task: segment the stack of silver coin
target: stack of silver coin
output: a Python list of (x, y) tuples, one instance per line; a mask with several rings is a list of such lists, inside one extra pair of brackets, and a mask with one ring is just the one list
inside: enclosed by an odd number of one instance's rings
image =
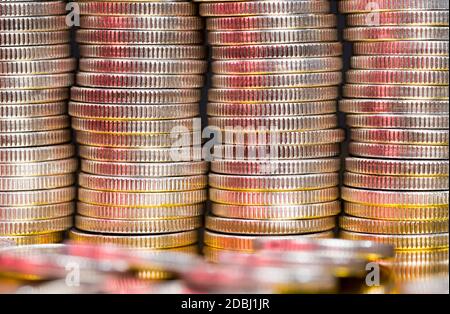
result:
[(71, 233), (72, 239), (99, 243), (113, 243), (137, 248), (160, 249), (188, 246), (197, 243), (197, 231), (202, 222), (203, 203), (206, 199), (207, 163), (202, 161), (194, 144), (199, 142), (200, 131), (199, 118), (199, 100), (207, 66), (202, 45), (202, 21), (196, 14), (195, 4), (182, 1), (124, 1), (120, 2), (104, 1), (99, 2), (81, 1), (79, 5), (81, 15), (80, 28), (76, 34), (81, 56), (76, 86), (72, 88), (69, 109), (81, 159), (76, 227)]
[(351, 60), (351, 69), (347, 73), (340, 109), (347, 114), (347, 124), (350, 129), (351, 142), (349, 148), (350, 157), (346, 159), (346, 170), (342, 195), (346, 215), (340, 222), (343, 237), (353, 239), (367, 239), (394, 244), (398, 250), (397, 256), (392, 263), (400, 280), (442, 272), (448, 273), (449, 173), (449, 100), (449, 56), (449, 2), (440, 0), (432, 1), (348, 0), (340, 2), (340, 11), (346, 14), (347, 28), (344, 32), (345, 39), (353, 43), (354, 55)]
[(72, 84), (76, 61), (70, 57), (69, 27), (66, 23), (66, 3), (62, 1), (8, 1), (0, 0), (0, 239), (19, 245), (58, 242), (62, 240), (64, 230), (71, 228), (74, 208), (76, 160), (74, 147), (70, 143), (71, 135), (66, 101), (69, 96), (69, 88)]
[(341, 79), (341, 44), (337, 41), (336, 16), (330, 13), (330, 1), (225, 1), (200, 0), (200, 15), (205, 16), (212, 59), (212, 86), (208, 95), (208, 126), (221, 133), (221, 143), (215, 146), (209, 179), (211, 207), (211, 214), (206, 217), (205, 256), (214, 256), (218, 250), (252, 251), (253, 240), (262, 237), (300, 237), (304, 236), (327, 237), (332, 236), (330, 230), (335, 227), (335, 217), (340, 211), (338, 184), (339, 158), (339, 144), (343, 139), (343, 131), (337, 128), (336, 100)]

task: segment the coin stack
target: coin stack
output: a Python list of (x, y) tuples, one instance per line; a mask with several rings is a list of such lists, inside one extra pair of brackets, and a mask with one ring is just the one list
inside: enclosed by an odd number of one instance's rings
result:
[(200, 15), (207, 17), (206, 24), (212, 59), (212, 87), (209, 91), (207, 111), (209, 127), (220, 134), (221, 143), (215, 145), (209, 178), (211, 207), (211, 214), (206, 217), (205, 256), (213, 255), (216, 250), (254, 251), (253, 240), (261, 237), (292, 238), (305, 236), (332, 237), (331, 229), (335, 226), (335, 217), (340, 211), (338, 197), (339, 144), (343, 139), (343, 131), (337, 128), (336, 100), (341, 79), (341, 44), (337, 41), (336, 16), (330, 13), (330, 1), (227, 1), (199, 0), (200, 4)]
[(162, 249), (175, 248), (191, 251), (198, 238), (197, 230), (202, 224), (203, 203), (206, 199), (207, 173), (207, 163), (197, 156), (198, 150), (194, 146), (200, 134), (198, 122), (200, 96), (207, 64), (203, 59), (205, 53), (202, 45), (202, 21), (196, 14), (195, 4), (182, 1), (124, 1), (120, 2), (104, 1), (79, 1), (80, 14), (80, 27), (75, 36), (79, 44), (81, 59), (76, 79), (77, 85), (72, 88), (69, 108), (81, 158), (76, 225), (70, 234), (72, 240), (97, 243), (109, 243), (142, 249)]
[(345, 98), (340, 104), (340, 108), (346, 115), (352, 141), (349, 146), (350, 157), (346, 158), (343, 195), (345, 214), (340, 222), (343, 238), (366, 239), (394, 244), (398, 250), (396, 258), (390, 263), (395, 269), (400, 280), (443, 272), (448, 274), (449, 172), (449, 103), (448, 98), (449, 70), (449, 2), (440, 0), (432, 1), (406, 0), (402, 1), (379, 0), (348, 0), (340, 2), (340, 11), (347, 14), (347, 28), (344, 32), (345, 39), (352, 42), (355, 56), (351, 57), (351, 68), (347, 73), (343, 93)]
[(72, 225), (72, 214), (74, 210), (75, 187), (74, 187), (77, 164), (74, 147), (69, 142), (71, 137), (67, 112), (68, 87), (72, 85), (76, 61), (70, 57), (69, 27), (66, 23), (66, 3), (62, 1), (10, 1), (0, 0), (0, 240), (16, 245), (60, 242), (64, 231)]

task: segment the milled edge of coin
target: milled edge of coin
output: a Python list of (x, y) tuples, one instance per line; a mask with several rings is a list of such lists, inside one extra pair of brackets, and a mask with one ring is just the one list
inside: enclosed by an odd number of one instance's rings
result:
[(0, 47), (0, 60), (7, 61), (19, 61), (34, 60), (57, 59), (62, 59), (70, 57), (71, 53), (69, 44), (62, 44), (60, 45), (31, 46), (26, 46)]
[(402, 191), (383, 191), (367, 190), (347, 187), (343, 186), (341, 190), (341, 196), (343, 200), (355, 203), (370, 205), (386, 205), (396, 207), (400, 206), (405, 207), (433, 206), (449, 205), (449, 191), (426, 191), (414, 192), (410, 191), (406, 192)]
[(74, 86), (71, 89), (71, 99), (75, 101), (93, 103), (125, 104), (126, 103), (138, 104), (181, 103), (192, 103), (200, 101), (201, 91), (197, 89), (181, 89), (177, 90), (171, 89), (146, 89), (142, 90), (136, 89), (112, 89), (90, 88)]
[(378, 128), (411, 129), (449, 129), (449, 119), (448, 115), (415, 115), (403, 114), (399, 115), (393, 114), (372, 114), (368, 115), (364, 114), (346, 114), (346, 122), (347, 126), (355, 128)]
[(329, 188), (314, 190), (298, 191), (276, 192), (264, 192), (242, 191), (232, 191), (210, 188), (209, 192), (211, 201), (224, 204), (243, 205), (299, 205), (333, 201), (338, 198), (338, 188), (333, 187)]
[(186, 191), (202, 189), (206, 188), (208, 183), (208, 179), (206, 175), (188, 176), (156, 178), (138, 177), (124, 177), (102, 176), (91, 174), (81, 172), (78, 177), (79, 181), (79, 186), (89, 189), (92, 189), (104, 191), (117, 191), (140, 192), (156, 192), (179, 191)]
[[(205, 60), (154, 60), (128, 59), (111, 59), (89, 58), (81, 58), (79, 66), (80, 71), (93, 72), (100, 72), (111, 75), (115, 74), (118, 77), (120, 77), (119, 73), (152, 74), (202, 74), (206, 72), (207, 64)], [(141, 75), (140, 77), (144, 78), (146, 77)], [(100, 75), (100, 73), (93, 73), (95, 74)]]
[(109, 205), (125, 207), (147, 207), (170, 206), (188, 205), (202, 203), (207, 199), (206, 190), (183, 191), (158, 193), (140, 193), (99, 191), (82, 188), (78, 188), (78, 199), (83, 202), (96, 205)]
[(341, 238), (352, 240), (359, 240), (372, 241), (380, 243), (390, 244), (394, 246), (397, 250), (411, 250), (428, 249), (449, 248), (449, 233), (433, 234), (411, 235), (390, 235), (372, 234), (352, 232), (341, 230), (340, 233)]
[(140, 234), (163, 233), (168, 233), (193, 230), (199, 228), (201, 225), (201, 217), (195, 217), (172, 219), (142, 220), (124, 220), (102, 219), (88, 217), (77, 215), (75, 217), (75, 227), (81, 230), (101, 233), (124, 234)]
[(335, 221), (334, 217), (329, 217), (313, 219), (295, 220), (259, 220), (237, 219), (225, 218), (208, 215), (210, 216), (206, 216), (205, 225), (206, 229), (218, 232), (244, 234), (268, 234), (272, 235), (295, 234), (308, 233), (326, 231), (335, 228)]
[(440, 101), (434, 100), (394, 100), (372, 99), (342, 99), (339, 103), (339, 108), (341, 112), (349, 113), (372, 114), (380, 114), (384, 113), (389, 114), (393, 114), (397, 113), (400, 114), (406, 113), (413, 114), (449, 114), (449, 100), (444, 100)]
[(348, 41), (370, 41), (375, 40), (380, 41), (403, 40), (448, 40), (449, 36), (448, 27), (437, 27), (433, 26), (429, 27), (425, 26), (397, 26), (393, 27), (385, 26), (374, 26), (370, 27), (353, 27), (344, 29), (343, 34), (343, 38)]
[[(33, 16), (17, 17), (3, 17), (3, 10), (0, 19), (0, 30), (3, 31), (50, 31), (67, 29), (69, 28), (66, 22), (66, 16), (64, 15)], [(46, 4), (41, 4), (44, 6)]]
[(211, 161), (211, 171), (217, 173), (243, 175), (254, 175), (273, 174), (271, 175), (288, 174), (292, 175), (294, 174), (325, 173), (339, 171), (340, 167), (340, 159), (336, 158), (328, 158), (326, 159), (296, 160), (263, 160), (259, 161), (251, 160), (215, 160)]
[(351, 67), (358, 69), (368, 69), (373, 70), (378, 69), (393, 70), (397, 69), (418, 70), (437, 70), (441, 71), (448, 70), (449, 66), (449, 57), (441, 56), (433, 56), (421, 55), (417, 56), (413, 55), (406, 56), (390, 55), (380, 55), (370, 56), (364, 55), (362, 56), (353, 56), (351, 59)]
[(247, 45), (252, 44), (271, 44), (305, 42), (332, 42), (338, 40), (338, 33), (336, 29), (331, 28), (329, 29), (289, 29), (275, 30), (271, 29), (267, 30), (256, 30), (234, 31), (212, 31), (208, 32), (208, 42), (212, 45), (238, 45), (243, 44)]
[(36, 117), (30, 118), (5, 118), (7, 119), (0, 118), (0, 133), (17, 132), (35, 132), (44, 131), (57, 130), (69, 127), (70, 122), (68, 115), (59, 115), (57, 116)]
[(31, 235), (27, 235), (15, 236), (11, 235), (5, 236), (1, 236), (1, 239), (14, 242), (17, 246), (30, 245), (43, 244), (58, 243), (63, 241), (64, 237), (64, 232), (51, 232), (49, 233), (37, 234)]
[(76, 172), (78, 163), (78, 160), (75, 158), (67, 158), (65, 159), (60, 159), (48, 161), (32, 162), (17, 161), (13, 163), (0, 163), (0, 172), (2, 173), (2, 177), (13, 177), (36, 176), (43, 176), (63, 174), (69, 173)]
[(285, 132), (294, 131), (330, 129), (338, 126), (337, 115), (335, 114), (329, 114), (325, 115), (294, 116), (274, 117), (208, 117), (208, 126), (216, 127), (222, 130), (231, 130), (242, 129), (251, 131), (253, 129), (259, 133), (270, 132)]
[(339, 11), (343, 13), (360, 12), (374, 12), (390, 10), (394, 11), (401, 10), (415, 10), (413, 11), (422, 10), (448, 10), (449, 8), (448, 2), (444, 0), (439, 0), (430, 2), (428, 1), (404, 0), (399, 1), (395, 0), (377, 0), (376, 5), (371, 5), (373, 2), (370, 0), (349, 0), (345, 1), (339, 2)]
[(262, 220), (268, 220), (308, 219), (335, 216), (340, 213), (340, 201), (332, 201), (332, 202), (312, 204), (303, 205), (285, 206), (241, 206), (213, 203), (211, 204), (211, 212), (216, 216), (228, 218)]
[(51, 219), (40, 220), (22, 221), (0, 221), (0, 235), (13, 235), (11, 236), (20, 235), (33, 235), (49, 233), (66, 230), (72, 226), (72, 216), (68, 216), (64, 217)]
[(362, 85), (358, 84), (345, 84), (343, 87), (343, 96), (350, 98), (383, 98), (410, 99), (430, 99), (443, 100), (448, 99), (449, 95), (448, 86), (426, 86), (414, 85), (416, 86), (408, 85), (382, 85), (366, 84)]
[(347, 157), (345, 160), (345, 169), (350, 172), (366, 174), (405, 176), (448, 176), (449, 172), (449, 161), (441, 160), (381, 160), (362, 158)]
[[(226, 144), (241, 145), (251, 145), (248, 149), (256, 149), (253, 145), (262, 146), (272, 146), (271, 150), (275, 155), (281, 146), (297, 145), (295, 146), (306, 145), (341, 143), (344, 139), (344, 129), (309, 130), (305, 131), (284, 131), (266, 132), (271, 130), (264, 129), (260, 130), (256, 128), (244, 128), (236, 127), (225, 131), (225, 137), (222, 141)], [(238, 148), (243, 151), (246, 147), (242, 147)]]
[(199, 103), (174, 104), (159, 104), (156, 106), (149, 106), (145, 104), (129, 104), (125, 106), (118, 104), (106, 104), (84, 103), (72, 101), (68, 103), (68, 114), (74, 117), (89, 119), (106, 119), (129, 120), (161, 120), (172, 119), (193, 118), (199, 116)]
[(0, 202), (1, 206), (27, 206), (44, 205), (60, 203), (71, 201), (75, 198), (76, 192), (76, 188), (72, 186), (66, 187), (47, 190), (42, 190), (28, 191), (27, 193), (19, 192), (0, 192)]
[(29, 191), (40, 190), (46, 190), (56, 188), (64, 187), (73, 185), (76, 181), (74, 174), (59, 174), (57, 175), (44, 176), (14, 177), (0, 177), (0, 191), (24, 191), (25, 194)]
[(166, 219), (201, 216), (204, 212), (204, 208), (203, 204), (198, 204), (179, 206), (140, 208), (141, 207), (128, 208), (109, 206), (94, 205), (81, 202), (78, 202), (77, 207), (77, 213), (83, 216), (104, 219), (111, 219), (120, 220), (120, 219), (131, 220)]
[(141, 30), (197, 30), (202, 29), (202, 21), (199, 17), (193, 16), (110, 16), (95, 15), (91, 16), (80, 16), (80, 27), (87, 29), (118, 29)]
[(123, 176), (148, 177), (157, 177), (180, 176), (206, 174), (208, 170), (208, 164), (204, 161), (180, 162), (172, 161), (174, 162), (162, 162), (156, 161), (152, 163), (118, 162), (108, 160), (106, 161), (99, 161), (82, 159), (80, 168), (83, 172), (100, 175), (119, 177)]
[(400, 159), (449, 159), (449, 147), (447, 146), (414, 145), (396, 144), (365, 143), (358, 142), (349, 142), (349, 154), (355, 156), (379, 158)]
[(449, 41), (401, 41), (379, 42), (375, 41), (373, 42), (357, 42), (353, 44), (353, 50), (354, 54), (359, 55), (425, 55), (448, 56), (449, 52)]
[(259, 176), (225, 175), (223, 174), (209, 173), (209, 186), (218, 189), (237, 191), (302, 191), (313, 190), (337, 186), (339, 183), (339, 173), (304, 174), (300, 175), (295, 175)]
[(63, 1), (40, 1), (38, 2), (0, 2), (0, 10), (3, 18), (4, 17), (37, 16), (62, 15), (66, 13), (65, 7), (66, 3)]
[(356, 203), (344, 202), (344, 212), (352, 216), (372, 219), (393, 220), (436, 220), (449, 219), (449, 210), (448, 206), (438, 207), (390, 207), (366, 205)]
[(425, 191), (448, 190), (449, 187), (448, 178), (443, 176), (437, 177), (425, 177), (403, 176), (376, 175), (366, 174), (360, 174), (349, 172), (345, 172), (343, 181), (344, 185), (358, 188), (371, 189), (401, 191)]
[(298, 146), (290, 145), (281, 145), (277, 146), (277, 152), (270, 151), (270, 145), (260, 146), (246, 146), (242, 147), (241, 145), (215, 145), (213, 155), (214, 159), (249, 160), (281, 160), (313, 158), (322, 158), (339, 156), (340, 146), (338, 143), (332, 143), (330, 144), (322, 144)]
[(12, 148), (4, 148), (0, 149), (0, 163), (12, 163), (35, 162), (42, 162), (61, 159), (65, 159), (74, 156), (75, 152), (75, 147), (71, 144), (63, 144), (59, 145), (38, 147)]
[(1, 89), (13, 89), (17, 90), (26, 89), (38, 89), (55, 88), (70, 87), (74, 82), (74, 77), (72, 73), (60, 73), (62, 74), (36, 75), (28, 75), (0, 76), (0, 83)]
[(145, 163), (154, 162), (171, 162), (194, 161), (201, 161), (201, 149), (194, 147), (186, 147), (177, 149), (167, 148), (113, 148), (81, 145), (80, 145), (79, 146), (78, 153), (81, 158), (93, 160), (111, 162), (111, 160), (118, 162), (141, 162)]
[(7, 105), (0, 104), (0, 116), (3, 118), (24, 118), (54, 116), (62, 115), (67, 113), (67, 107), (66, 102), (54, 102), (52, 103), (26, 104), (5, 104)]
[(70, 34), (69, 30), (61, 30), (63, 31), (43, 32), (0, 32), (0, 46), (22, 46), (45, 45), (52, 45), (70, 43)]
[(268, 116), (296, 116), (324, 114), (336, 113), (336, 101), (323, 101), (321, 102), (286, 103), (248, 104), (224, 103), (215, 103), (211, 102), (207, 104), (207, 114), (210, 116), (226, 117), (237, 116), (243, 117)]
[(371, 26), (375, 23), (378, 25), (416, 25), (439, 26), (445, 26), (449, 24), (449, 11), (439, 11), (411, 10), (409, 11), (388, 11), (378, 12), (374, 17), (372, 11), (365, 13), (350, 14), (346, 16), (346, 25), (351, 26)]
[(57, 88), (55, 89), (33, 90), (0, 90), (0, 104), (14, 104), (21, 103), (19, 104), (30, 103), (42, 103), (58, 101), (65, 100), (69, 98), (69, 88)]
[(61, 144), (68, 142), (71, 138), (71, 133), (70, 129), (62, 129), (60, 130), (56, 130), (37, 132), (13, 133), (0, 133), (0, 146), (3, 150), (3, 148), (21, 147), (34, 146), (39, 146)]
[(198, 240), (197, 230), (166, 234), (144, 235), (118, 235), (118, 236), (110, 234), (93, 234), (80, 231), (73, 228), (69, 232), (69, 238), (74, 241), (79, 242), (85, 242), (99, 244), (105, 244), (107, 243), (122, 246), (144, 249), (163, 249), (175, 247), (180, 247), (196, 243)]
[(321, 43), (294, 43), (290, 44), (254, 45), (226, 46), (215, 46), (211, 47), (212, 59), (217, 60), (247, 59), (252, 58), (258, 59), (281, 58), (291, 58), (314, 57), (336, 57), (342, 55), (342, 44), (339, 42), (323, 42)]
[(205, 47), (198, 45), (119, 45), (85, 45), (81, 44), (79, 47), (81, 57), (94, 58), (128, 58), (151, 59), (202, 59), (206, 56)]
[(149, 15), (164, 16), (168, 15), (171, 16), (190, 16), (196, 14), (196, 7), (194, 3), (186, 2), (177, 2), (173, 3), (169, 2), (139, 2), (135, 1), (132, 3), (127, 0), (122, 2), (80, 2), (79, 4), (81, 15), (96, 15), (115, 16), (119, 15), (128, 16), (138, 15), (145, 16)]
[(449, 85), (449, 75), (447, 71), (437, 71), (415, 70), (350, 70), (346, 72), (346, 82), (353, 84), (385, 84), (408, 85)]
[(279, 88), (288, 87), (313, 87), (322, 86), (339, 85), (342, 80), (342, 76), (341, 72), (323, 72), (321, 73), (308, 73), (264, 75), (213, 75), (211, 81), (211, 86), (219, 88), (254, 88), (275, 87)]
[(262, 15), (294, 14), (297, 13), (328, 13), (330, 9), (330, 4), (326, 1), (316, 1), (312, 2), (308, 1), (294, 1), (290, 2), (268, 1), (261, 2), (255, 1), (250, 1), (246, 2), (201, 3), (199, 7), (200, 15), (208, 17), (213, 16), (239, 16)]
[[(425, 156), (432, 156), (437, 153), (439, 156), (441, 148), (430, 149), (429, 153), (425, 149), (418, 146), (424, 145), (428, 145), (432, 146), (437, 145), (441, 146), (449, 143), (449, 132), (445, 130), (409, 129), (384, 129), (352, 128), (350, 131), (350, 138), (356, 142), (365, 142), (367, 147), (363, 148), (360, 143), (356, 144), (363, 149), (367, 150), (369, 148), (368, 144), (373, 143), (386, 144), (385, 148), (380, 145), (380, 149), (385, 149), (392, 148), (393, 156), (398, 156), (394, 153), (396, 146), (391, 146), (389, 145), (402, 144), (409, 144), (409, 146), (405, 146), (397, 152), (404, 152), (404, 154), (413, 154), (414, 149), (421, 154), (429, 154)], [(434, 149), (437, 152), (433, 152)]]
[(420, 221), (393, 221), (369, 219), (347, 216), (341, 216), (339, 220), (339, 225), (342, 229), (354, 232), (365, 233), (388, 234), (432, 234), (448, 232), (448, 220)]
[[(204, 235), (204, 240), (205, 244), (211, 247), (221, 249), (228, 249), (238, 251), (242, 251), (253, 252), (256, 250), (255, 243), (256, 240), (261, 238), (261, 235), (258, 236), (254, 235), (241, 235), (225, 234), (217, 233), (205, 230)], [(328, 238), (333, 237), (332, 231), (323, 231), (325, 232), (311, 233), (302, 234), (294, 235), (272, 236), (267, 235), (263, 239), (274, 240), (292, 240), (306, 238)]]
[(8, 221), (27, 220), (32, 220), (51, 219), (55, 218), (68, 216), (72, 215), (75, 211), (75, 202), (68, 202), (64, 203), (52, 204), (44, 205), (21, 207), (0, 207), (0, 221), (4, 220)]
[(210, 18), (206, 20), (206, 30), (243, 30), (270, 29), (315, 28), (331, 28), (336, 27), (337, 23), (336, 15), (332, 14), (298, 14), (294, 15), (259, 16), (229, 17)]

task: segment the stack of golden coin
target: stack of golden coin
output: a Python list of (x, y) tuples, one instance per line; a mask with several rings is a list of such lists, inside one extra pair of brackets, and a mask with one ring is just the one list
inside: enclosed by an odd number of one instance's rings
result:
[(336, 102), (341, 76), (342, 61), (340, 57), (342, 48), (338, 40), (335, 15), (330, 13), (330, 1), (229, 1), (197, 0), (200, 4), (200, 15), (206, 17), (206, 25), (211, 52), (212, 87), (209, 91), (207, 109), (209, 126), (221, 134), (221, 142), (215, 146), (209, 179), (211, 207), (211, 213), (206, 217), (205, 254), (216, 249), (248, 251), (253, 251), (253, 240), (262, 237), (287, 238), (307, 236), (330, 237), (335, 226), (335, 217), (340, 211), (338, 186), (339, 182), (339, 144), (343, 139), (343, 131), (337, 128)]
[(66, 23), (66, 3), (62, 1), (10, 1), (0, 0), (0, 239), (6, 243), (18, 245), (58, 242), (62, 240), (64, 231), (72, 225), (72, 215), (74, 208), (76, 159), (74, 147), (70, 144), (71, 134), (69, 128), (70, 122), (67, 113), (67, 100), (69, 96), (69, 88), (72, 84), (76, 61), (70, 57), (69, 27)]
[(79, 176), (78, 204), (74, 230), (69, 234), (73, 240), (95, 243), (109, 243), (142, 249), (164, 249), (185, 247), (189, 251), (197, 241), (197, 229), (202, 226), (203, 203), (206, 199), (207, 165), (198, 155), (198, 147), (193, 147), (200, 135), (199, 114), (199, 101), (204, 79), (203, 75), (207, 67), (202, 39), (202, 21), (196, 14), (196, 5), (183, 1), (123, 1), (80, 1), (80, 27), (76, 33), (81, 58), (76, 80), (78, 85), (72, 88), (69, 109), (81, 159), (81, 172)]
[(398, 251), (396, 258), (390, 262), (401, 280), (444, 272), (448, 275), (449, 173), (449, 91), (449, 29), (449, 1), (435, 1), (345, 0), (340, 2), (340, 11), (346, 14), (347, 27), (344, 31), (344, 39), (353, 42), (354, 55), (351, 59), (351, 68), (347, 73), (340, 109), (347, 114), (347, 124), (350, 129), (351, 142), (349, 148), (350, 157), (346, 158), (343, 193), (345, 214), (340, 223), (343, 238), (366, 239), (394, 244)]

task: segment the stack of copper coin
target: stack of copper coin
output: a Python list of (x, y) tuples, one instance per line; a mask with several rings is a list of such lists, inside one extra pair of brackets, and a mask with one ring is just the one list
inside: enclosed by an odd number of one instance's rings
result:
[(222, 1), (200, 0), (200, 15), (207, 17), (206, 24), (212, 56), (212, 86), (208, 95), (208, 125), (222, 135), (220, 144), (215, 146), (209, 179), (211, 206), (211, 214), (206, 217), (205, 254), (214, 249), (252, 251), (253, 239), (263, 237), (295, 237), (308, 236), (327, 237), (333, 235), (330, 231), (335, 225), (335, 217), (340, 211), (338, 197), (339, 143), (343, 138), (343, 131), (337, 128), (336, 100), (341, 79), (341, 45), (337, 42), (336, 17), (330, 13), (330, 3), (326, 1)]
[(69, 118), (67, 112), (68, 87), (72, 85), (73, 77), (76, 61), (70, 57), (69, 30), (65, 17), (66, 3), (62, 1), (8, 1), (0, 0), (0, 239), (16, 245), (60, 242), (64, 231), (72, 225), (72, 215), (74, 208), (76, 159), (73, 158), (75, 151), (70, 142)]
[(448, 92), (449, 78), (449, 29), (449, 1), (392, 1), (348, 0), (340, 2), (340, 11), (347, 14), (347, 28), (344, 32), (345, 39), (354, 43), (354, 55), (351, 60), (351, 69), (347, 73), (344, 94), (340, 107), (347, 115), (347, 124), (350, 128), (351, 142), (349, 148), (350, 157), (346, 158), (346, 170), (342, 195), (346, 215), (340, 222), (343, 237), (353, 239), (367, 239), (394, 244), (399, 252), (392, 264), (401, 280), (444, 272), (448, 275), (449, 169), (449, 110)]
[(202, 161), (194, 144), (199, 141), (199, 103), (206, 65), (202, 44), (202, 21), (196, 15), (196, 7), (192, 3), (180, 1), (124, 1), (120, 2), (104, 1), (99, 2), (81, 1), (79, 5), (81, 14), (80, 27), (76, 34), (81, 56), (76, 88), (72, 88), (69, 109), (79, 148), (81, 160), (76, 226), (70, 233), (73, 240), (100, 243), (111, 243), (144, 249), (181, 248), (189, 251), (197, 241), (197, 231), (202, 222), (203, 204), (206, 198), (207, 164)]

